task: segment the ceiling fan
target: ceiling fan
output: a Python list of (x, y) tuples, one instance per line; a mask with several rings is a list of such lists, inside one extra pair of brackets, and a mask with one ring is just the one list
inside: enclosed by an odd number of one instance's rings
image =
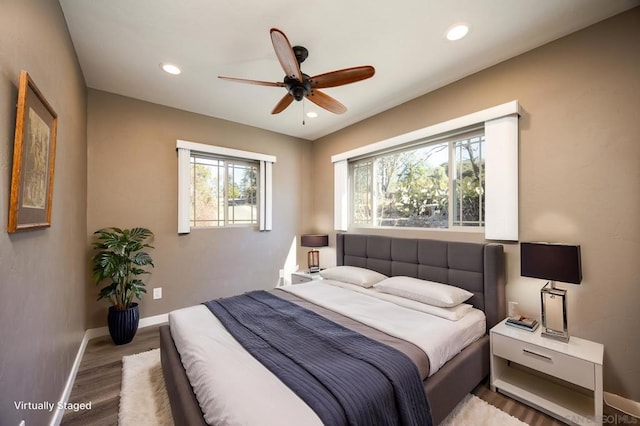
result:
[(300, 64), (308, 57), (308, 50), (301, 46), (291, 46), (285, 34), (276, 28), (272, 28), (270, 32), (272, 43), (277, 57), (286, 75), (283, 82), (270, 82), (219, 76), (220, 79), (242, 83), (266, 86), (283, 87), (287, 88), (287, 94), (280, 100), (271, 113), (278, 114), (287, 108), (295, 100), (300, 101), (306, 98), (317, 105), (333, 113), (340, 114), (345, 113), (347, 109), (342, 103), (317, 89), (334, 87), (356, 82), (372, 77), (375, 72), (374, 67), (367, 65), (338, 70), (310, 77), (300, 70)]

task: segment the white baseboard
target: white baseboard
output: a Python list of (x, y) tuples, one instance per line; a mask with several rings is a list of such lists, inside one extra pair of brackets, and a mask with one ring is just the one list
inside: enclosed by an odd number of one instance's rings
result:
[(89, 330), (85, 331), (85, 332), (73, 364), (58, 404), (56, 406), (54, 414), (50, 423), (50, 426), (58, 426), (61, 422), (65, 410), (59, 409), (60, 404), (65, 405), (68, 401), (81, 361), (88, 342), (90, 339), (89, 334)]
[(167, 322), (168, 322), (168, 313), (164, 313), (166, 314), (162, 314), (150, 317), (145, 318), (141, 318), (139, 322), (139, 328), (149, 327), (149, 326), (161, 324)]
[[(64, 406), (68, 401), (77, 374), (87, 345), (89, 341), (94, 338), (104, 336), (109, 334), (108, 327), (98, 327), (100, 328), (87, 329), (84, 334), (66, 383), (62, 393), (60, 399), (50, 423), (50, 426), (59, 426), (62, 420), (65, 411), (57, 408), (61, 405)], [(168, 322), (168, 314), (162, 314), (154, 316), (140, 319), (138, 328), (143, 328)]]
[(640, 402), (625, 398), (621, 396), (612, 393), (604, 392), (604, 397), (605, 403), (611, 407), (637, 418), (640, 418)]
[[(168, 321), (168, 314), (160, 314), (152, 317), (140, 318), (138, 328), (144, 328), (150, 326), (164, 323)], [(89, 340), (98, 337), (109, 335), (108, 326), (96, 328), (90, 329), (86, 331), (89, 335)]]

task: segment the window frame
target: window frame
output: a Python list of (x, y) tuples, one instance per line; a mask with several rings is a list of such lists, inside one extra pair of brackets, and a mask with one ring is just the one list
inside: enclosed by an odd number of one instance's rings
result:
[(449, 229), (458, 230), (480, 230), (484, 233), (486, 212), (483, 216), (483, 208), (479, 208), (479, 225), (456, 225), (455, 222), (462, 222), (464, 221), (455, 219), (455, 209), (458, 204), (458, 200), (456, 196), (456, 186), (458, 179), (458, 163), (456, 155), (456, 148), (455, 144), (464, 140), (470, 140), (479, 137), (481, 140), (476, 143), (480, 143), (480, 156), (483, 160), (480, 164), (480, 175), (484, 174), (484, 181), (482, 181), (483, 190), (480, 196), (484, 207), (485, 200), (484, 194), (486, 186), (486, 173), (482, 173), (486, 170), (485, 158), (482, 152), (486, 151), (486, 141), (484, 127), (476, 131), (472, 131), (466, 134), (454, 137), (450, 142), (450, 148), (449, 153), (450, 157), (449, 168), (454, 170), (455, 179), (449, 179), (449, 201), (450, 205), (449, 216)]
[[(451, 176), (458, 173), (455, 153), (456, 149), (456, 143), (478, 137), (483, 138), (480, 142), (483, 150), (486, 143), (484, 139), (484, 126), (474, 126), (474, 127), (431, 138), (426, 138), (414, 141), (392, 148), (348, 160), (348, 177), (349, 181), (348, 192), (348, 227), (356, 229), (395, 229), (418, 230), (451, 231), (484, 232), (484, 221), (481, 213), (479, 222), (483, 225), (472, 226), (458, 225), (454, 224), (455, 202), (455, 188), (457, 176)], [(448, 200), (447, 207), (447, 228), (435, 227), (403, 226), (376, 225), (377, 218), (376, 185), (376, 160), (391, 154), (400, 154), (427, 147), (447, 144), (447, 164), (448, 168), (447, 185)], [(371, 163), (369, 170), (369, 185), (368, 192), (370, 196), (369, 203), (372, 211), (370, 223), (356, 222), (355, 213), (356, 213), (355, 168), (360, 167), (366, 163)]]
[[(265, 154), (181, 140), (176, 140), (176, 147), (178, 154), (178, 234), (187, 234), (191, 232), (190, 217), (190, 209), (191, 159), (192, 153), (197, 156), (226, 159), (231, 160), (258, 163), (257, 188), (258, 222), (257, 230), (262, 231), (272, 231), (272, 174), (273, 164), (277, 162), (276, 156)], [(238, 225), (194, 227), (192, 229), (222, 229), (255, 227), (255, 224), (238, 224)], [(225, 166), (225, 174), (227, 173)]]
[[(198, 219), (189, 220), (191, 229), (211, 229), (241, 227), (258, 227), (259, 223), (260, 201), (257, 195), (260, 187), (260, 163), (255, 160), (247, 160), (247, 159), (206, 154), (191, 151), (190, 159), (207, 159), (219, 161), (223, 164), (216, 166), (223, 168), (222, 174), (223, 178), (221, 194), (223, 199), (222, 208), (224, 213), (222, 219), (203, 219), (198, 221), (203, 222), (222, 222), (222, 225), (196, 225)], [(256, 208), (255, 219), (248, 223), (234, 223), (230, 222), (230, 218), (229, 209), (230, 205), (229, 200), (229, 168), (236, 165), (251, 167), (255, 167), (256, 171), (256, 184), (255, 188), (256, 192)], [(194, 191), (194, 180), (192, 178), (190, 194)]]
[[(415, 141), (477, 126), (484, 126), (485, 138), (485, 220), (484, 235), (486, 240), (518, 241), (519, 229), (518, 187), (519, 139), (519, 131), (518, 120), (521, 114), (520, 105), (516, 99), (508, 102), (445, 121), (344, 152), (332, 155), (331, 160), (334, 166), (334, 227), (336, 231), (348, 232), (350, 227), (349, 220), (348, 196), (349, 180), (348, 161), (369, 154), (392, 148)], [(413, 228), (423, 231), (438, 231), (434, 228)], [(462, 227), (463, 232), (472, 232), (469, 227)], [(456, 232), (449, 229), (439, 229), (443, 232)]]

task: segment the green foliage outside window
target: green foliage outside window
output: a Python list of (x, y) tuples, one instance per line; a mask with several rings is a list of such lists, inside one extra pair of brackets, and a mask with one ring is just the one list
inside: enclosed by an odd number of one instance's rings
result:
[(222, 159), (191, 157), (190, 214), (191, 226), (202, 227), (257, 224), (257, 180), (258, 170), (257, 165), (253, 163), (238, 162)]
[(450, 226), (484, 226), (484, 162), (482, 146), (485, 136), (474, 136), (381, 155), (352, 163), (352, 192), (353, 224), (380, 226), (446, 228)]

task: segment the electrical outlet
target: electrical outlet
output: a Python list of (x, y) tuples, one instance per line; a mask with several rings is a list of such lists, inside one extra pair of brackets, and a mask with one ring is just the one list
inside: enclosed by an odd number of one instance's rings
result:
[(284, 278), (284, 269), (280, 269), (279, 272), (279, 278), (282, 278), (280, 279)]
[(160, 287), (156, 287), (158, 288), (153, 288), (153, 299), (161, 299), (162, 297), (162, 288)]

